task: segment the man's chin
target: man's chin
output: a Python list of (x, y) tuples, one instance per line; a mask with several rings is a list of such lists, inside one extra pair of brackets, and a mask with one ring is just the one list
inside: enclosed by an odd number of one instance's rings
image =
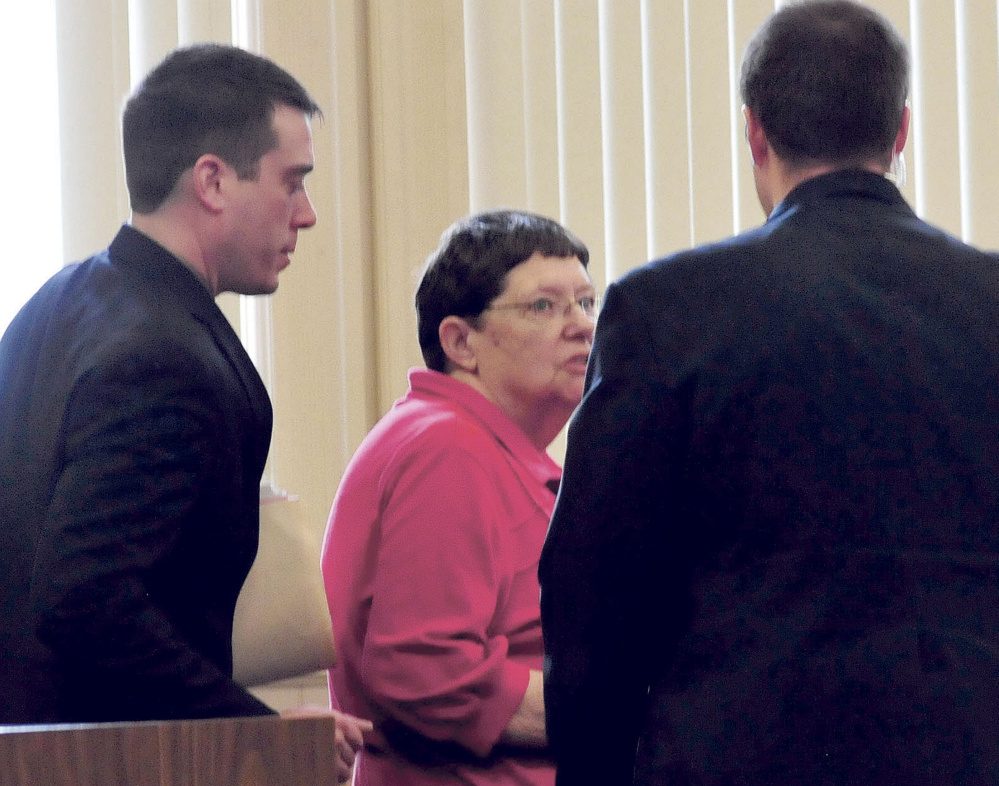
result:
[(240, 295), (250, 296), (269, 295), (274, 293), (278, 288), (278, 283), (275, 279), (275, 282), (246, 284), (239, 285), (222, 291), (225, 291)]

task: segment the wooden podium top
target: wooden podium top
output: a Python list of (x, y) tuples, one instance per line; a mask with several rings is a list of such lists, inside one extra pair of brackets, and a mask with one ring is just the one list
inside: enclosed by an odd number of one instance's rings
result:
[(290, 719), (267, 717), (185, 721), (43, 726), (0, 726), (0, 786), (237, 786), (313, 786), (335, 784), (334, 718), (330, 717)]

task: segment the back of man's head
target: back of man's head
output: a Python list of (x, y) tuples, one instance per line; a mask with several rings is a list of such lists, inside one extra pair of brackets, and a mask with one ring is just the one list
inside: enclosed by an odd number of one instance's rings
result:
[(241, 179), (255, 179), (259, 158), (278, 142), (271, 122), (276, 105), (288, 105), (312, 116), (321, 114), (319, 108), (299, 82), (271, 60), (230, 45), (200, 44), (175, 50), (148, 74), (125, 105), (122, 121), (123, 148), (127, 183), (133, 212), (144, 214), (154, 212), (171, 193), (179, 177), (205, 152), (218, 155), (235, 169)]
[(774, 151), (792, 167), (818, 164), (859, 165), (876, 159), (887, 165), (900, 124), (908, 89), (909, 60), (906, 46), (890, 23), (874, 10), (848, 0), (807, 0), (784, 6), (765, 22), (749, 43), (742, 65), (741, 88), (743, 102), (759, 120)]

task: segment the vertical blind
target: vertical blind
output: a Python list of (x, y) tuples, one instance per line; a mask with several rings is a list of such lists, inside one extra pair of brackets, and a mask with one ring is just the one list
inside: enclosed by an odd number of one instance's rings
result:
[[(556, 0), (552, 3), (504, 4), (502, 23), (491, 23), (497, 3), (486, 0), (465, 0), (470, 189), (472, 209), (503, 203), (536, 205), (564, 219), (598, 249), (607, 280), (648, 259), (682, 247), (723, 237), (761, 222), (744, 138), (737, 78), (742, 54), (749, 37), (775, 7), (773, 0)], [(999, 223), (993, 219), (993, 194), (999, 182), (997, 31), (995, 3), (966, 0), (886, 0), (870, 3), (891, 19), (912, 49), (912, 128), (908, 149), (908, 182), (903, 190), (921, 215), (972, 242), (988, 246), (999, 246)], [(538, 170), (557, 180), (558, 203), (544, 184), (525, 188), (522, 173)], [(533, 96), (548, 92), (554, 99), (539, 103)], [(537, 167), (537, 160), (554, 160), (553, 167)], [(554, 146), (547, 128), (557, 128)]]
[(0, 288), (0, 335), (23, 303), (41, 283), (59, 268), (61, 256), (61, 230), (58, 219), (59, 183), (54, 17), (54, 0), (30, 3), (26, 8), (0, 7), (0, 91), (6, 104), (5, 121), (0, 127), (0, 144), (6, 152), (4, 189), (0, 193), (0, 234), (14, 251), (8, 255)]
[[(293, 71), (322, 102), (327, 118), (315, 128), (317, 171), (310, 179), (320, 223), (302, 237), (292, 268), (283, 275), (280, 293), (263, 306), (228, 300), (226, 308), (237, 325), (245, 313), (244, 333), (262, 363), (268, 353), (276, 416), (274, 447), (276, 474), (295, 474), (297, 490), (314, 495), (316, 512), (328, 506), (345, 461), (376, 418), (405, 390), (405, 369), (420, 362), (411, 297), (421, 263), (447, 225), (468, 212), (502, 206), (532, 209), (560, 219), (586, 241), (592, 252), (591, 271), (599, 287), (652, 257), (731, 234), (761, 222), (743, 130), (737, 81), (742, 51), (754, 30), (776, 6), (773, 0), (208, 0), (59, 0), (58, 15), (65, 257), (74, 260), (102, 246), (128, 214), (117, 127), (120, 104), (138, 78), (173, 46), (196, 40), (232, 41), (267, 54)], [(999, 77), (996, 3), (982, 0), (878, 0), (869, 4), (886, 13), (909, 43), (913, 57), (907, 197), (922, 216), (980, 246), (999, 247), (993, 195), (999, 180)]]

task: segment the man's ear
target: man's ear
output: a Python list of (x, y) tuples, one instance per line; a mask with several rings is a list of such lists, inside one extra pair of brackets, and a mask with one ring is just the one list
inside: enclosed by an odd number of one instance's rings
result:
[(911, 114), (908, 104), (903, 107), (900, 125), (892, 150), (893, 155), (897, 155), (901, 153), (907, 141)]
[(476, 371), (478, 366), (477, 359), (473, 344), (469, 339), (474, 329), (466, 319), (451, 314), (443, 319), (438, 328), (439, 341), (447, 358), (454, 367), (472, 373)]
[(766, 163), (770, 154), (770, 146), (763, 127), (753, 112), (748, 106), (744, 106), (743, 111), (745, 122), (745, 132), (754, 165), (760, 167)]
[(232, 174), (231, 169), (219, 156), (212, 154), (203, 154), (196, 161), (192, 169), (192, 182), (194, 193), (199, 202), (208, 210), (213, 213), (221, 212), (225, 204), (225, 194), (223, 186), (225, 178)]

